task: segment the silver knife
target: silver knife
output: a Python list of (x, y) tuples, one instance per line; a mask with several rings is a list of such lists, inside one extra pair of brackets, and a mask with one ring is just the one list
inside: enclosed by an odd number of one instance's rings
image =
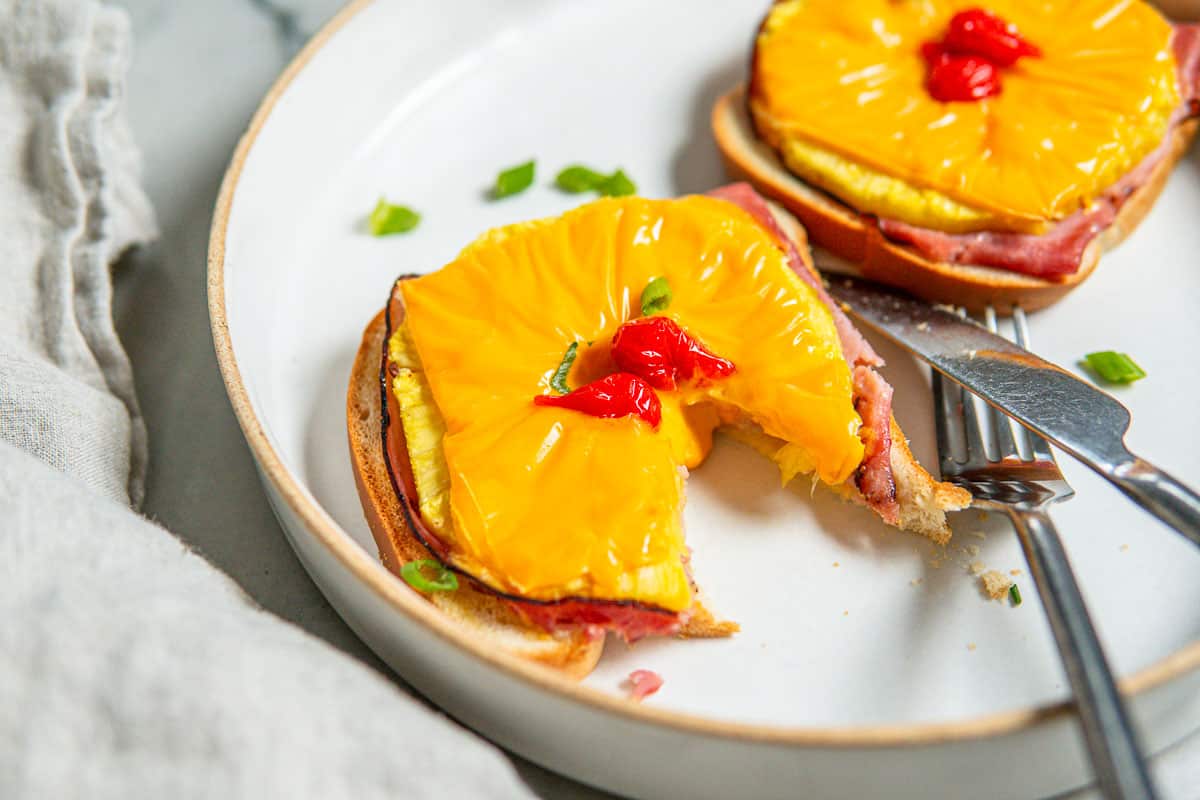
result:
[(1196, 544), (1200, 546), (1200, 495), (1178, 480), (1128, 451), (1123, 440), (1131, 420), (1128, 410), (1114, 398), (1059, 367), (990, 332), (946, 306), (933, 306), (862, 280), (830, 276), (828, 290), (844, 309), (1032, 430), (1042, 435), (1113, 483), (1131, 499)]

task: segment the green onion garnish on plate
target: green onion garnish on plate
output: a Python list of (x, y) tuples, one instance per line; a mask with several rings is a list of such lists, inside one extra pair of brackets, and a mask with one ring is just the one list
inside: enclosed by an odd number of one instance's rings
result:
[(637, 191), (637, 187), (622, 169), (617, 169), (598, 189), (602, 195), (613, 197), (632, 195)]
[(1126, 354), (1113, 351), (1103, 351), (1087, 354), (1085, 358), (1087, 364), (1100, 378), (1109, 383), (1120, 384), (1127, 384), (1146, 377), (1146, 372), (1141, 368)]
[(672, 299), (672, 291), (666, 278), (660, 276), (652, 279), (642, 291), (640, 301), (643, 316), (650, 316), (665, 310), (669, 305)]
[(533, 184), (535, 176), (535, 160), (531, 160), (504, 170), (498, 174), (493, 191), (493, 197), (499, 199), (523, 192)]
[(588, 191), (599, 191), (605, 182), (609, 180), (609, 176), (581, 165), (573, 165), (565, 168), (558, 173), (555, 182), (559, 189), (569, 193), (580, 193)]
[(567, 394), (571, 391), (567, 383), (567, 378), (572, 365), (576, 358), (579, 342), (575, 341), (568, 346), (560, 363), (553, 375), (550, 382), (551, 387), (556, 391), (562, 394)]
[(609, 175), (582, 165), (571, 165), (559, 172), (555, 181), (559, 189), (572, 194), (593, 191), (603, 196), (624, 196), (634, 194), (637, 190), (636, 185), (622, 169), (618, 169)]
[[(426, 593), (457, 590), (458, 586), (457, 576), (441, 563), (433, 559), (423, 559), (405, 563), (401, 568), (401, 577), (411, 586), (419, 591)], [(433, 577), (428, 577), (426, 573), (432, 573)]]
[(1021, 605), (1022, 599), (1020, 591), (1016, 583), (1012, 583), (1009, 588), (1009, 596), (1011, 603), (1014, 607)]
[(375, 236), (382, 236), (408, 232), (416, 228), (421, 219), (420, 214), (410, 208), (400, 205), (391, 204), (381, 197), (368, 219), (370, 232)]

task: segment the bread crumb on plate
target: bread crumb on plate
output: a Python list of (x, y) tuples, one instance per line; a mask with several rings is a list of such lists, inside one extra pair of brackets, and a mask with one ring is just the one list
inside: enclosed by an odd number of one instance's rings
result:
[(1012, 582), (1009, 577), (996, 570), (990, 570), (980, 575), (981, 588), (993, 600), (1003, 600), (1007, 595)]

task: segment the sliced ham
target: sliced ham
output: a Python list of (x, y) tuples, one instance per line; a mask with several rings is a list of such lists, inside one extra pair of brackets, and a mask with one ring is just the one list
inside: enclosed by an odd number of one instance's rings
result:
[(937, 262), (994, 267), (1050, 280), (1075, 273), (1080, 267), (1084, 251), (1093, 239), (1111, 223), (1116, 214), (1117, 206), (1103, 198), (1092, 210), (1078, 213), (1055, 225), (1046, 233), (1041, 235), (985, 231), (962, 234), (951, 234), (890, 219), (879, 219), (876, 224), (886, 239), (911, 246), (924, 257)]
[(1177, 66), (1181, 95), (1185, 104), (1190, 105), (1189, 115), (1200, 114), (1200, 23), (1176, 24), (1172, 44)]
[(865, 445), (864, 457), (854, 476), (855, 484), (870, 507), (889, 523), (897, 524), (899, 516), (895, 482), (891, 466), (891, 443), (890, 426), (893, 389), (873, 368), (883, 365), (883, 361), (828, 294), (818, 277), (805, 264), (795, 244), (782, 229), (766, 202), (748, 183), (736, 183), (708, 192), (712, 196), (735, 204), (751, 215), (774, 236), (787, 253), (791, 268), (813, 288), (832, 312), (844, 356), (854, 376), (854, 405), (862, 420), (859, 435)]
[(865, 446), (864, 457), (854, 477), (856, 485), (868, 504), (887, 522), (894, 525), (899, 524), (899, 507), (894, 479), (891, 468), (891, 412), (893, 389), (872, 367), (856, 366), (853, 373), (855, 407), (863, 422), (860, 434)]
[(534, 601), (506, 598), (510, 607), (528, 621), (548, 631), (577, 628), (590, 628), (599, 635), (606, 630), (612, 631), (629, 643), (649, 636), (670, 636), (676, 634), (686, 619), (686, 613), (676, 613), (632, 602), (570, 598), (555, 602), (541, 603)]
[[(962, 234), (952, 234), (891, 219), (878, 219), (878, 229), (887, 239), (910, 246), (930, 260), (955, 264), (989, 266), (1051, 280), (1075, 273), (1080, 267), (1084, 252), (1093, 239), (1112, 223), (1123, 203), (1145, 183), (1153, 170), (1168, 154), (1170, 144), (1168, 139), (1106, 191), (1090, 208), (1082, 210), (1058, 223), (1043, 235), (985, 231)], [(1172, 40), (1182, 101), (1171, 121), (1171, 126), (1200, 113), (1200, 24), (1178, 24), (1175, 29)]]

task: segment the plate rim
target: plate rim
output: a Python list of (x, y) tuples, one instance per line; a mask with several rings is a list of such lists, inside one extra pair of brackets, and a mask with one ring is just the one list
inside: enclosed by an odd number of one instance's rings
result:
[[(682, 732), (736, 740), (837, 748), (917, 746), (998, 737), (1073, 714), (1071, 699), (947, 721), (837, 726), (786, 726), (729, 721), (629, 702), (508, 653), (485, 648), (433, 606), (409, 590), (340, 528), (284, 463), (268, 439), (262, 423), (252, 405), (235, 356), (228, 328), (224, 279), (226, 235), (234, 197), (246, 159), (273, 110), (298, 75), (331, 38), (374, 0), (349, 0), (298, 52), (263, 97), (238, 143), (222, 179), (210, 230), (207, 263), (207, 290), (211, 332), (220, 372), (237, 421), (261, 470), (309, 533), (360, 583), (394, 609), (472, 657), (527, 684), (608, 713)], [(1200, 668), (1200, 640), (1196, 640), (1117, 682), (1123, 692), (1131, 696), (1142, 694)]]

